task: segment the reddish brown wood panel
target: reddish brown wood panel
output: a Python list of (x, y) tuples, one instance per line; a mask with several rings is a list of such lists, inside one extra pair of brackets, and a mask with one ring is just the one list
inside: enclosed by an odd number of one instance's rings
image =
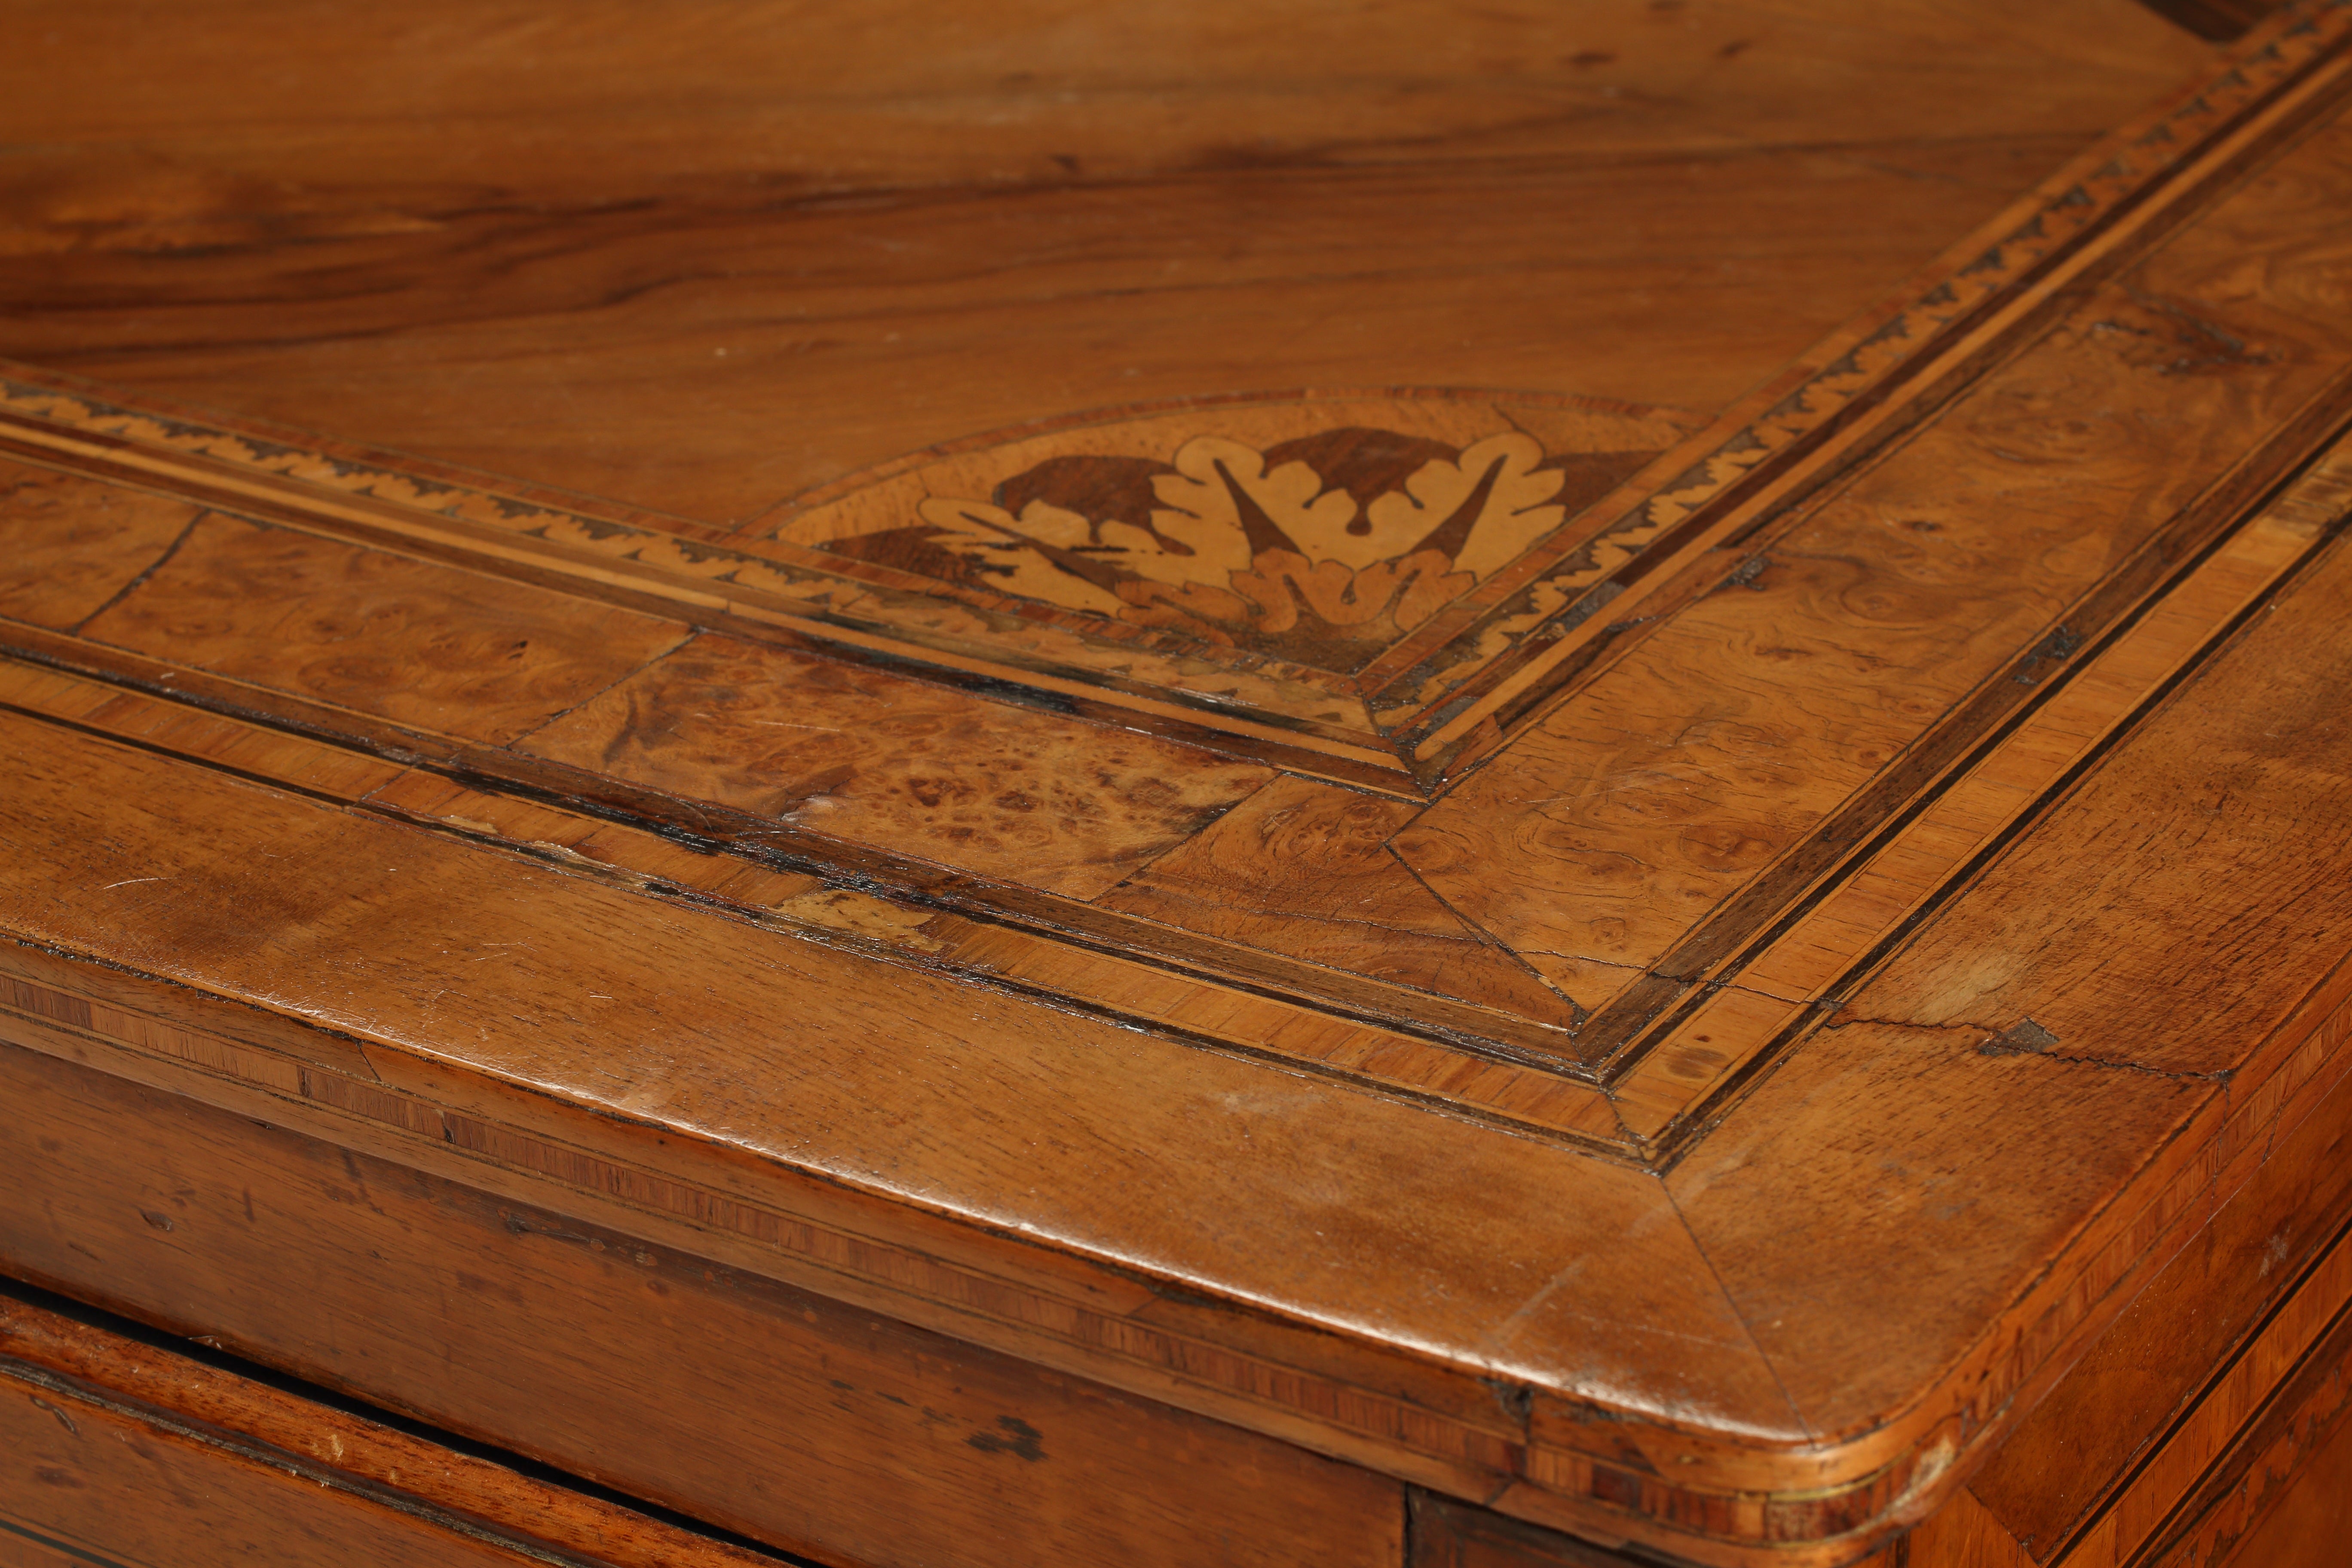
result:
[(607, 1568), (754, 1568), (778, 1560), (401, 1429), (0, 1291), (0, 1561), (146, 1565), (248, 1563), (316, 1564), (593, 1564)]
[(2339, 1419), (2294, 1434), (2275, 1458), (2296, 1467), (2289, 1476), (2268, 1474), (2250, 1485), (2267, 1493), (2268, 1510), (2228, 1546), (2227, 1554), (2208, 1561), (2245, 1568), (2325, 1568), (2340, 1562), (2347, 1541), (2352, 1541), (2352, 1422)]
[(534, 730), (683, 640), (684, 628), (652, 618), (556, 596), (543, 590), (215, 514), (200, 522), (163, 564), (84, 628), (93, 640), (169, 657), (235, 677), (451, 733), (499, 743)]
[(60, 630), (71, 629), (92, 616), (158, 560), (190, 528), (200, 510), (188, 503), (0, 459), (0, 517), (5, 520), (7, 546), (0, 555), (0, 616)]
[(684, 1254), (9, 1047), (2, 1057), (16, 1116), (4, 1133), (37, 1184), (5, 1211), (5, 1268), (504, 1446), (786, 1548), (860, 1563), (992, 1563), (1013, 1539), (1044, 1559), (1076, 1564), (1396, 1563), (1401, 1551), (1402, 1489), (1285, 1445), (1051, 1373)]
[(2352, 1215), (2352, 1080), (2346, 1081), (2294, 1129), (2283, 1131), (2260, 1170), (2016, 1430), (1969, 1484), (1971, 1491), (2038, 1562), (2049, 1561), (2130, 1475), (2132, 1468), (2200, 1396), (2215, 1368), (2232, 1355)]
[(941, 440), (1112, 403), (1301, 385), (1519, 385), (1710, 407), (1734, 398), (2095, 137), (2211, 58), (2210, 47), (2125, 0), (2038, 11), (1908, 4), (1822, 11), (1765, 4), (1421, 13), (1327, 4), (1087, 6), (1035, 0), (976, 16), (928, 8), (883, 31), (796, 7), (593, 7), (571, 23), (457, 4), (289, 22), (266, 3), (194, 16), (58, 5), (23, 17), (23, 91), (10, 95), (0, 353), (715, 522), (748, 517), (796, 489)]
[[(2352, 342), (2326, 309), (2298, 300), (2336, 273), (2352, 189), (2352, 130), (2325, 130), (2133, 274), (2103, 288), (1932, 428), (1750, 559), (1748, 567), (1682, 612), (1398, 837), (1397, 850), (1436, 890), (1591, 1010), (1624, 1000), (1587, 1049), (1609, 1050), (1660, 1009), (1644, 971), (1684, 980), (1783, 908), (1783, 898), (1751, 898), (1695, 935), (1738, 892), (1805, 865), (1803, 847), (1841, 805), (1858, 799), (1964, 698), (2059, 629), (2078, 643), (2098, 625), (2084, 616), (2095, 589), (2274, 428), (2317, 398), (2341, 417), (2340, 370)], [(2222, 254), (2303, 279), (2255, 305), (2219, 266)], [(1888, 797), (1874, 818), (1839, 814), (1841, 842), (1868, 832), (1896, 803)], [(1989, 685), (2021, 703), (2032, 682)]]
[[(13, 1554), (8, 1560), (12, 1568), (86, 1568), (89, 1559), (85, 1556), (70, 1555), (64, 1550), (26, 1535), (12, 1533), (6, 1546)], [(100, 1563), (100, 1568), (111, 1568), (111, 1565)]]
[(1409, 1568), (1626, 1568), (1635, 1560), (1496, 1513), (1417, 1490), (1411, 1499)]
[[(2037, 835), (1934, 919), (1669, 1179), (1810, 1418), (1830, 1430), (1886, 1407), (1921, 1363), (1954, 1361), (2024, 1279), (1977, 1265), (2037, 1232), (2051, 1247), (2161, 1147), (2228, 1105), (2230, 1074), (2345, 957), (2352, 888), (2336, 868), (2352, 854), (2339, 802), (2352, 797), (2338, 694), (2352, 673), (2352, 554), (2342, 542), (2043, 822)], [(1761, 1200), (1743, 1172), (1766, 1160), (1810, 1173), (1782, 1192), (1870, 1192), (1871, 1202), (1808, 1220), (1821, 1244), (1799, 1256), (1764, 1244), (1793, 1220)], [(2088, 934), (2112, 926), (2118, 902), (2163, 941), (2120, 945)], [(2023, 1159), (2038, 1173), (2030, 1184), (1994, 1182), (1992, 1172)], [(2260, 947), (2263, 984), (2252, 984), (2242, 942)], [(1872, 1306), (1863, 1316), (1820, 1309), (1837, 1299)], [(2026, 1019), (2042, 1033), (2007, 1037)]]
[(2242, 36), (2252, 26), (2278, 8), (2275, 0), (2141, 0), (2154, 11), (2201, 37), (2220, 41), (2232, 40)]
[[(2236, 1366), (2220, 1378), (2197, 1414), (2225, 1410), (2234, 1429), (2200, 1442), (2194, 1419), (2172, 1437), (2158, 1464), (2178, 1469), (2189, 1485), (2165, 1489), (2138, 1507), (2131, 1495), (2063, 1559), (2065, 1568), (2119, 1568), (2143, 1563), (2152, 1568), (2216, 1568), (2233, 1561), (2264, 1563), (2255, 1545), (2259, 1540), (2307, 1554), (2329, 1545), (2341, 1553), (2341, 1539), (2297, 1539), (2289, 1532), (2300, 1520), (2273, 1522), (2272, 1512), (2290, 1501), (2307, 1479), (2326, 1479), (2309, 1473), (2352, 1415), (2352, 1316), (2338, 1309), (2332, 1324), (2283, 1382), (2258, 1394), (2241, 1385)], [(2308, 1516), (2307, 1502), (2295, 1510)]]
[(969, 697), (923, 683), (730, 638), (704, 636), (525, 740), (526, 752), (659, 789), (811, 826), (822, 833), (1080, 898), (1114, 885), (1133, 868), (1175, 847), (1272, 776), (1271, 771), (1139, 735)]
[(353, 1495), (322, 1489), (316, 1480), (184, 1436), (101, 1405), (18, 1383), (0, 1368), (0, 1563), (59, 1561), (116, 1568), (248, 1563), (283, 1568), (320, 1565), (483, 1568), (526, 1564), (538, 1559)]
[(1955, 1492), (1947, 1504), (1891, 1552), (1886, 1568), (2030, 1568), (2033, 1559), (1967, 1489)]
[(1394, 856), (1386, 841), (1416, 814), (1409, 804), (1284, 776), (1262, 789), (1214, 824), (1095, 900), (1099, 905), (1292, 956), (1565, 1026), (1576, 1022), (1576, 1010), (1517, 957), (1482, 937)]
[[(1475, 70), (1441, 53), (1412, 91), (1315, 56), (1284, 133), (1399, 94), (1428, 137), (1239, 156), (1189, 121), (1205, 89), (1122, 89), (1170, 118), (1085, 160), (1055, 145), (1093, 100), (928, 76), (894, 98), (856, 37), (809, 23), (838, 90), (686, 111), (656, 49), (621, 121), (670, 139), (593, 175), (493, 137), (478, 188), (453, 200), (447, 116), (272, 154), (209, 79), (120, 129), (8, 143), (60, 183), (0, 200), (5, 347), (241, 410), (215, 417), (28, 368), (0, 380), (0, 449), (45, 468), (17, 503), (44, 584), (1, 628), (0, 1018), (26, 1201), (0, 1207), (0, 1262), (779, 1542), (883, 1562), (971, 1561), (1024, 1529), (1068, 1562), (1577, 1558), (1537, 1525), (1727, 1568), (1949, 1553), (2097, 1568), (2229, 1551), (2344, 1404), (2333, 1153), (2352, 1017), (2352, 444), (2350, 0), (2308, 0), (2191, 93), (2152, 108), (2015, 205), (2023, 175), (1892, 200), (1875, 238), (1846, 233), (1905, 115), (1939, 114), (1948, 171), (2056, 142), (2114, 83), (2197, 50), (2132, 9), (2006, 22), (1727, 0), (1629, 13), (1689, 96), (1507, 123), (1438, 81), (1589, 79), (1616, 59)], [(1334, 24), (1208, 6), (1179, 26), (1112, 8), (1074, 60), (1135, 36), (1261, 62)], [(2000, 207), (2006, 216), (1858, 315), (1848, 273)], [(863, 154), (722, 150), (719, 123), (884, 130)], [(537, 27), (441, 16), (444, 52), (532, 58)], [(1465, 17), (1448, 40), (1475, 53), (1568, 21)], [(1032, 111), (965, 144), (938, 131), (1010, 94)], [(1899, 99), (1878, 41), (1947, 46)], [(340, 439), (245, 422), (299, 400)], [(1014, 53), (1064, 25), (1024, 9), (995, 24)], [(1801, 327), (1815, 348), (1767, 380), (1756, 353)], [(1964, 110), (1951, 90), (1999, 57), (2011, 78)], [(648, 23), (617, 18), (580, 57), (606, 62)], [(672, 47), (738, 25), (665, 11)], [(1369, 57), (1411, 58), (1360, 12)], [(508, 106), (572, 102), (545, 76)]]

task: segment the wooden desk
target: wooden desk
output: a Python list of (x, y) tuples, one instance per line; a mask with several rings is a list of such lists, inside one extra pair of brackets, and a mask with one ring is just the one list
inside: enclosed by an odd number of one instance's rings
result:
[[(56, 9), (19, 26), (0, 239), (1, 1124), (0, 1552), (27, 1562), (817, 1562), (828, 1564), (2124, 1564), (2328, 1562), (2347, 1484), (2352, 1010), (2352, 5), (2294, 5), (2225, 44), (2137, 7), (1655, 3), (1570, 16), (1349, 6), (747, 8)], [(2248, 17), (2176, 5), (2209, 34)]]

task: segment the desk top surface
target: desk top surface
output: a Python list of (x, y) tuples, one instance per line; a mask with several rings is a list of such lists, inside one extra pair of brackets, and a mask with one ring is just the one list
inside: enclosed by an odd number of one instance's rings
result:
[(474, 1127), (478, 1157), (677, 1209), (819, 1258), (864, 1299), (1540, 1519), (1730, 1563), (1905, 1516), (2054, 1378), (2341, 1055), (2352, 950), (2352, 10), (2295, 7), (2224, 48), (2121, 3), (2073, 8), (1651, 4), (1557, 18), (1327, 8), (1030, 8), (990, 20), (638, 7), (564, 27), (470, 7), (367, 21), (255, 5), (245, 26), (61, 9), (9, 115), (13, 191), (0, 217), (0, 705), (8, 983), (116, 1040), (381, 1121)]

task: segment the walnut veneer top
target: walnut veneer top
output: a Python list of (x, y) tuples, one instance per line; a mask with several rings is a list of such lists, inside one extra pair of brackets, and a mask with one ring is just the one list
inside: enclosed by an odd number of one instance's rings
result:
[(1349, 5), (740, 7), (482, 8), (58, 7), (21, 19), (0, 151), (0, 803), (5, 983), (106, 1047), (268, 1087), (294, 1105), (695, 1225), (711, 1254), (1549, 1523), (1722, 1563), (1827, 1561), (1910, 1520), (2027, 1408), (2339, 1068), (2352, 984), (2352, 7), (2306, 4), (2221, 47), (2131, 5), (1653, 4), (1553, 12)]

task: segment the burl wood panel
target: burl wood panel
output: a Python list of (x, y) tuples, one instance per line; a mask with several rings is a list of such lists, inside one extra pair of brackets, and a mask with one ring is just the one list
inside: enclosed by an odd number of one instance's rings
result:
[[(88, 641), (233, 678), (227, 701), (249, 709), (252, 685), (395, 721), (425, 731), (499, 743), (679, 795), (735, 807), (823, 836), (1071, 896), (1090, 897), (1185, 839), (1274, 775), (1270, 769), (1154, 737), (981, 698), (879, 670), (722, 636), (543, 588), (162, 500), (126, 488), (24, 468), (56, 501), (0, 515), (26, 574), (19, 595), (79, 611), (70, 621)], [(151, 519), (150, 537), (91, 520)]]
[(1396, 1563), (1404, 1506), (1395, 1482), (666, 1248), (9, 1047), (0, 1050), (11, 1102), (26, 1110), (5, 1134), (40, 1185), (6, 1213), (6, 1267), (164, 1326), (208, 1334), (226, 1346), (787, 1548), (856, 1563), (996, 1563), (1009, 1541), (1046, 1561), (1108, 1564)]
[(563, 763), (995, 877), (1084, 898), (1111, 887), (1135, 867), (1173, 847), (1274, 775), (1269, 770), (1140, 735), (972, 698), (914, 680), (724, 637), (704, 635), (530, 736), (522, 749)]
[(1521, 961), (1470, 927), (1395, 856), (1386, 841), (1417, 813), (1412, 805), (1286, 775), (1266, 785), (1213, 825), (1096, 900), (1097, 904), (1297, 957), (1564, 1025), (1577, 1021), (1576, 1010)]
[(437, 564), (214, 513), (204, 519), (163, 564), (84, 628), (92, 639), (161, 656), (436, 731), (498, 743), (527, 732), (612, 684), (684, 639), (686, 630), (674, 624)]
[[(440, 773), (68, 674), (0, 660), (0, 703), (174, 755), (525, 855), (569, 874), (591, 876), (655, 900), (684, 899), (800, 936), (1061, 994), (1123, 1019), (1254, 1049), (1277, 1048), (1286, 1056), (1498, 1112), (1521, 1124), (1557, 1129), (1586, 1139), (1613, 1134), (1617, 1126), (1598, 1088), (1513, 1064), (1472, 1058), (1379, 1024), (1332, 1017), (1304, 999), (1240, 994), (1209, 978), (1179, 974), (1145, 953), (1109, 955), (1074, 947), (1046, 931), (1020, 929), (884, 893), (843, 870), (786, 870), (720, 852), (698, 837), (713, 826), (708, 808), (696, 808), (693, 838), (465, 783)], [(1290, 986), (1329, 984), (1330, 972), (1302, 964), (1284, 976)], [(164, 688), (184, 694), (199, 678), (184, 668), (165, 668)], [(1474, 1027), (1496, 1027), (1498, 1014), (1454, 1005)], [(481, 771), (491, 753), (467, 752), (463, 767)], [(749, 818), (752, 844), (769, 842), (769, 830)], [(1182, 934), (1158, 925), (1153, 939), (1172, 945)], [(1439, 999), (1422, 995), (1415, 1005), (1443, 1011)]]
[(607, 1568), (751, 1568), (776, 1559), (666, 1521), (205, 1362), (99, 1325), (0, 1289), (0, 1560), (136, 1568), (149, 1563), (444, 1564), (595, 1563)]
[(1731, 399), (2132, 110), (2211, 58), (2210, 48), (2126, 0), (2061, 7), (1642, 4), (1437, 13), (1342, 4), (1150, 5), (901, 6), (883, 26), (796, 6), (593, 6), (566, 20), (461, 5), (408, 7), (393, 16), (282, 11), (260, 1), (205, 16), (47, 5), (19, 17), (19, 86), (4, 110), (0, 353), (716, 522), (744, 518), (799, 489), (946, 438), (1108, 403), (1297, 385), (1523, 385), (1713, 408)]
[[(2332, 384), (2347, 339), (2326, 310), (2294, 302), (2329, 297), (2351, 247), (2352, 131), (2324, 131), (2172, 248), (2085, 300), (2042, 342), (1974, 390), (1962, 405), (1762, 553), (1734, 582), (1683, 612), (1398, 837), (1397, 850), (1443, 895), (1588, 1007), (1600, 1007), (1653, 964), (1683, 974), (1705, 962), (1674, 952), (1685, 933), (1780, 859), (1965, 694), (2064, 621), (2068, 608), (2278, 424)], [(2275, 305), (2246, 306), (2252, 278), (2289, 277)], [(2201, 258), (2227, 253), (2237, 269), (2225, 273)]]
[(0, 553), (0, 616), (61, 630), (73, 628), (97, 613), (185, 533), (200, 510), (185, 502), (0, 458), (0, 529), (5, 530), (6, 546)]

